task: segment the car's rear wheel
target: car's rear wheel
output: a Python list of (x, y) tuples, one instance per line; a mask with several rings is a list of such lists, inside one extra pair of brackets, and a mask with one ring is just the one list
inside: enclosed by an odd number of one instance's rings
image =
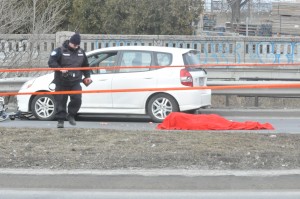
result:
[(147, 112), (148, 114), (154, 122), (161, 122), (172, 112), (177, 112), (179, 111), (179, 107), (177, 101), (171, 96), (170, 95), (161, 93), (161, 94), (154, 95), (149, 101), (147, 105)]
[(53, 95), (38, 95), (34, 97), (34, 98), (31, 105), (31, 109), (32, 113), (37, 119), (47, 121), (53, 120), (55, 118), (56, 108), (56, 104)]

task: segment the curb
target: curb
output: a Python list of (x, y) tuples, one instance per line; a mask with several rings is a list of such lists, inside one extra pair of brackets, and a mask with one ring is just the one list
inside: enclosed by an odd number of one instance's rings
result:
[(217, 190), (252, 190), (300, 190), (299, 180), (300, 176), (300, 170), (292, 170), (272, 171), (268, 170), (258, 171), (251, 171), (198, 170), (186, 170), (182, 169), (176, 170), (165, 170), (161, 169), (147, 170), (70, 170), (59, 170), (55, 171), (47, 170), (10, 170), (10, 172), (6, 169), (0, 173), (0, 189), (6, 188), (13, 189), (46, 189), (50, 187), (52, 189), (65, 189), (100, 190), (151, 190), (176, 191), (180, 190), (184, 191)]
[(134, 169), (100, 170), (86, 170), (82, 169), (68, 170), (63, 170), (41, 169), (18, 169), (4, 168), (0, 170), (0, 175), (83, 175), (106, 176), (119, 176), (126, 175), (149, 176), (176, 176), (195, 177), (206, 176), (204, 177), (213, 176), (224, 176), (247, 177), (270, 177), (281, 176), (296, 175), (300, 175), (300, 169), (280, 170), (207, 170), (185, 169)]

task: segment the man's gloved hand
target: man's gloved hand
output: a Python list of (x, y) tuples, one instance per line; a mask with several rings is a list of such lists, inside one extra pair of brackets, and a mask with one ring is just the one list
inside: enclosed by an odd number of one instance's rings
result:
[(89, 86), (92, 82), (92, 80), (89, 76), (88, 78), (84, 78), (83, 81), (83, 83), (86, 85), (84, 86)]

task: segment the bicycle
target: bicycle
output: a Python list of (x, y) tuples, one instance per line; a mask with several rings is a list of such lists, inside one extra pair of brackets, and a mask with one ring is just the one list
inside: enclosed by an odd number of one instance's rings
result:
[(9, 116), (6, 112), (7, 108), (5, 106), (5, 102), (3, 97), (0, 97), (0, 122), (7, 120), (9, 117)]

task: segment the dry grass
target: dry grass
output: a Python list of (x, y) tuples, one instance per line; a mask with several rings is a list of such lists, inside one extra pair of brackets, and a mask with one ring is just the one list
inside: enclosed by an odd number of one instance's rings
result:
[(240, 169), (244, 170), (253, 169), (299, 169), (300, 165), (300, 135), (294, 134), (264, 134), (260, 132), (256, 133), (247, 133), (239, 131), (231, 132), (213, 131), (209, 132), (203, 131), (154, 131), (130, 132), (95, 129), (36, 129), (0, 128), (0, 168), (36, 168), (59, 169), (112, 169), (139, 168), (198, 169)]

